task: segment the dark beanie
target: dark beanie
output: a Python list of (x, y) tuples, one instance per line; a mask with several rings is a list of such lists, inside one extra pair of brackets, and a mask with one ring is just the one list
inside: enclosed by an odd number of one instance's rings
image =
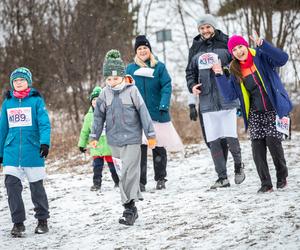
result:
[(138, 36), (137, 36), (135, 41), (134, 50), (136, 52), (138, 47), (140, 46), (144, 46), (143, 45), (148, 47), (152, 53), (152, 49), (149, 41), (146, 37), (145, 35), (140, 35)]

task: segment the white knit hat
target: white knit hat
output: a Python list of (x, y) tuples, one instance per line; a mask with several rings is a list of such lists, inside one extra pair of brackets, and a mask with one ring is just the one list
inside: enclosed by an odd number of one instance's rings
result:
[(212, 26), (216, 29), (217, 25), (217, 22), (215, 17), (214, 17), (210, 14), (205, 14), (201, 16), (200, 17), (197, 22), (197, 26), (199, 30), (199, 27), (205, 24), (208, 24)]

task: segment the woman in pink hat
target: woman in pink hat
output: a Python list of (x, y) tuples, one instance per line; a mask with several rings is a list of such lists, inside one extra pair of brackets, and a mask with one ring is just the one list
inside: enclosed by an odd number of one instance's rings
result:
[(253, 158), (261, 181), (261, 188), (257, 191), (260, 193), (271, 192), (273, 187), (267, 161), (267, 148), (269, 149), (276, 169), (277, 189), (283, 189), (287, 184), (287, 180), (288, 172), (282, 146), (283, 132), (288, 134), (289, 122), (288, 114), (292, 109), (292, 104), (275, 68), (285, 65), (288, 60), (288, 54), (279, 49), (274, 47), (268, 42), (258, 37), (256, 32), (254, 37), (250, 36), (257, 47), (256, 49), (249, 48), (249, 44), (242, 36), (234, 35), (228, 40), (228, 50), (233, 55), (233, 60), (230, 65), (230, 76), (224, 76), (221, 65), (215, 64), (213, 68), (220, 91), (227, 100), (232, 100), (238, 97), (241, 104), (242, 112), (246, 129), (249, 128), (252, 147)]

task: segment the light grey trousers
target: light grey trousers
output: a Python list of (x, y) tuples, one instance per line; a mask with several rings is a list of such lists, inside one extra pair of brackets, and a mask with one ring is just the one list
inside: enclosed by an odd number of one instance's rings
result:
[(113, 157), (121, 159), (122, 163), (121, 176), (119, 176), (120, 181), (119, 184), (121, 196), (121, 201), (123, 205), (130, 202), (132, 200), (137, 201), (143, 199), (140, 189), (139, 183), (140, 181), (140, 165), (141, 153), (140, 144), (134, 144), (132, 145), (128, 145), (120, 147), (114, 146), (110, 146), (112, 151), (112, 155)]

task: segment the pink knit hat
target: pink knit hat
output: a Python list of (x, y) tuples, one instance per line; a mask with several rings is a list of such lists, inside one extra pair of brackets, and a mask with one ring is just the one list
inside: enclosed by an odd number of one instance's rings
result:
[(238, 45), (243, 45), (247, 47), (249, 47), (249, 45), (247, 41), (241, 36), (237, 35), (234, 35), (230, 37), (228, 41), (228, 44), (227, 44), (229, 52), (232, 54), (232, 52), (233, 48), (237, 46)]

